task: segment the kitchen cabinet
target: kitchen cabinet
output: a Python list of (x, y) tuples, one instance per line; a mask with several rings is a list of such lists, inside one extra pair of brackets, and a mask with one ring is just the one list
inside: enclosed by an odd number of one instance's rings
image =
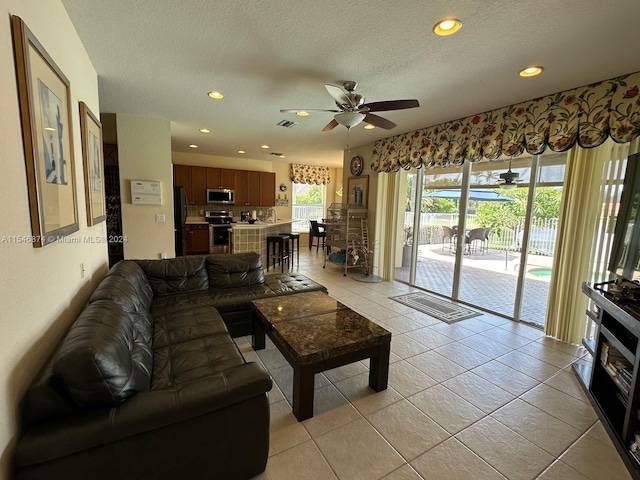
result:
[(193, 205), (202, 205), (206, 204), (206, 167), (200, 167), (181, 165), (174, 165), (174, 186), (180, 186), (184, 187), (187, 198), (188, 204)]
[(234, 175), (235, 179), (235, 183), (234, 187), (235, 193), (235, 206), (245, 206), (249, 205), (248, 200), (249, 202), (248, 192), (249, 194), (248, 179), (248, 171), (240, 170), (236, 170)]
[(275, 205), (275, 200), (276, 192), (275, 194), (276, 184), (275, 173), (267, 172), (260, 172), (260, 195), (259, 206), (266, 206), (270, 207)]
[(206, 184), (208, 189), (234, 189), (235, 187), (234, 182), (235, 170), (222, 168), (213, 168), (209, 167), (205, 169), (207, 178)]
[(199, 224), (197, 225), (187, 225), (186, 228), (187, 233), (186, 250), (186, 255), (205, 254), (209, 254), (209, 225), (203, 224)]
[(247, 171), (247, 184), (248, 188), (247, 201), (247, 205), (255, 206), (256, 205), (260, 205), (260, 198), (261, 200), (260, 191), (261, 186), (260, 181), (260, 172), (254, 171)]

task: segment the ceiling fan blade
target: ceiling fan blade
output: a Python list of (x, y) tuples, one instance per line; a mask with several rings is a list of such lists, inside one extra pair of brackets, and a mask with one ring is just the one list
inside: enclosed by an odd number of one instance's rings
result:
[(370, 112), (374, 112), (396, 110), (404, 109), (415, 108), (420, 106), (418, 100), (414, 99), (409, 100), (398, 100), (388, 101), (372, 102), (364, 104), (363, 107), (368, 107)]
[(369, 113), (365, 114), (364, 122), (374, 125), (374, 126), (389, 130), (397, 126), (396, 124), (382, 117)]
[(353, 106), (351, 99), (347, 95), (342, 89), (342, 88), (335, 85), (329, 84), (325, 84), (325, 87), (328, 92), (334, 99), (339, 105), (348, 105)]
[(341, 111), (342, 110), (320, 109), (281, 109), (280, 112), (283, 113), (296, 113), (301, 111), (312, 112), (331, 112), (340, 113)]
[(323, 129), (322, 131), (329, 131), (339, 125), (339, 123), (334, 119), (326, 125)]

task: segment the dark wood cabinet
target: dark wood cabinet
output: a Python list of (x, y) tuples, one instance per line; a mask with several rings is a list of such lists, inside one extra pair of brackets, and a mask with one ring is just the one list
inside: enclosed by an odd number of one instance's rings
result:
[(247, 205), (255, 206), (260, 204), (260, 187), (261, 189), (260, 180), (260, 172), (254, 171), (247, 171), (247, 186), (248, 190), (247, 199)]
[(640, 305), (632, 303), (615, 301), (612, 294), (608, 293), (609, 283), (597, 284), (593, 286), (584, 282), (581, 289), (592, 301), (592, 308), (586, 312), (598, 327), (594, 340), (583, 338), (583, 344), (591, 355), (591, 363), (577, 362), (573, 367), (597, 413), (633, 478), (640, 479), (640, 460), (629, 448), (635, 440), (635, 435), (640, 432), (640, 385), (638, 378), (640, 359)]
[(208, 189), (215, 189), (220, 188), (220, 170), (222, 169), (216, 168), (207, 168), (206, 176), (207, 180), (206, 183)]
[(187, 225), (186, 228), (187, 232), (186, 253), (187, 255), (202, 254), (209, 254), (209, 226), (204, 224), (201, 225)]
[(207, 178), (206, 167), (199, 167), (191, 166), (191, 197), (194, 205), (203, 205), (207, 203), (206, 200)]
[(234, 175), (235, 179), (235, 183), (234, 187), (235, 193), (235, 206), (245, 206), (249, 205), (249, 196), (248, 175), (248, 171), (240, 170), (236, 170)]
[(260, 195), (259, 206), (266, 206), (270, 207), (275, 205), (276, 191), (275, 193), (276, 186), (275, 173), (267, 172), (260, 172)]
[(182, 186), (185, 190), (186, 197), (189, 204), (193, 204), (192, 202), (191, 189), (191, 181), (190, 177), (191, 167), (183, 165), (174, 165), (174, 173), (173, 182), (174, 186)]
[(235, 174), (236, 170), (230, 169), (220, 168), (220, 188), (233, 189), (235, 188)]

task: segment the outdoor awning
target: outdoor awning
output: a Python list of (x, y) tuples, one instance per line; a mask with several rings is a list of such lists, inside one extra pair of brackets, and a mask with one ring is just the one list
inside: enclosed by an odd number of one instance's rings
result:
[(531, 155), (543, 153), (547, 147), (556, 152), (567, 151), (576, 144), (584, 148), (592, 148), (600, 145), (610, 136), (616, 143), (627, 143), (640, 135), (640, 72), (638, 72), (471, 116), (376, 141), (373, 150), (371, 167), (373, 171), (382, 172), (397, 171), (402, 168), (437, 167), (446, 167), (452, 164), (461, 165), (466, 160), (476, 163), (484, 160), (496, 160), (502, 156), (515, 157), (526, 151)]
[[(469, 200), (482, 201), (507, 202), (514, 202), (517, 200), (513, 198), (495, 191), (487, 190), (481, 190), (471, 189), (469, 192)], [(448, 189), (446, 190), (437, 190), (423, 195), (422, 198), (438, 198), (459, 200), (461, 195), (461, 189)]]

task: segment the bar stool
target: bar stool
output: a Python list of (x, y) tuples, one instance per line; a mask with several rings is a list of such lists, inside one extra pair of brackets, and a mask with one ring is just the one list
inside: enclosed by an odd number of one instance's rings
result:
[[(289, 235), (280, 235), (278, 236), (268, 236), (266, 240), (267, 244), (267, 273), (269, 270), (269, 264), (271, 259), (273, 259), (273, 269), (276, 265), (276, 259), (281, 265), (281, 270), (284, 274), (284, 262), (287, 261), (287, 268), (289, 268)], [(270, 253), (272, 245), (274, 252)]]
[(294, 257), (296, 258), (297, 266), (299, 266), (299, 250), (300, 234), (294, 233), (288, 232), (290, 233), (280, 233), (279, 236), (289, 236), (290, 240), (290, 245), (289, 250), (291, 258), (291, 264), (293, 267), (293, 261)]

